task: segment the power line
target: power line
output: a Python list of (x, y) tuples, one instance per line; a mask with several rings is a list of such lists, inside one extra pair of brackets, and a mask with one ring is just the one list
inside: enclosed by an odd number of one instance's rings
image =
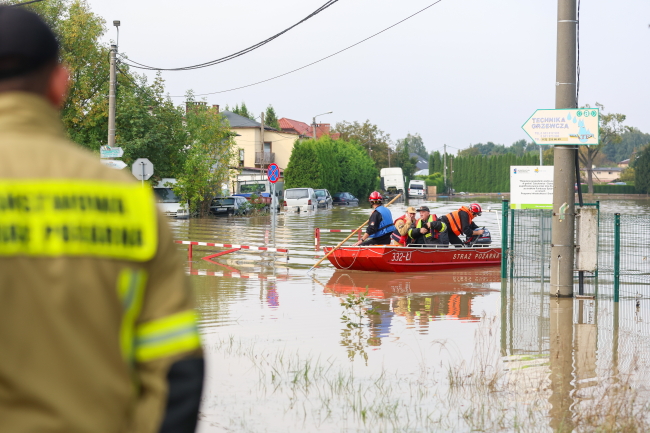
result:
[[(282, 74), (263, 80), (251, 84), (225, 90), (193, 95), (196, 96), (204, 96), (223, 93), (250, 87), (270, 81), (293, 73), (314, 65), (348, 50), (362, 43), (375, 37), (421, 13), (442, 1), (443, 0), (437, 0), (437, 1), (388, 27), (368, 37), (349, 46), (323, 58), (298, 68)], [(179, 97), (183, 97), (186, 95), (173, 95), (172, 98)]]
[(233, 59), (248, 53), (265, 45), (301, 24), (338, 2), (340, 0), (328, 0), (328, 1), (306, 17), (290, 27), (254, 45), (224, 57), (200, 64), (176, 68), (164, 68), (149, 66), (129, 59), (123, 56), (121, 56), (124, 63), (135, 68), (149, 70), (172, 71), (183, 71), (203, 68), (216, 65)]
[(26, 2), (9, 5), (9, 7), (18, 6), (28, 5), (31, 4), (40, 2), (45, 0), (31, 0)]

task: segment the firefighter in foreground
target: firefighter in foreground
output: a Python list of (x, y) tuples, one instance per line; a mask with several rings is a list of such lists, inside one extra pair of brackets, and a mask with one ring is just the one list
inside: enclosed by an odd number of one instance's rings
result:
[(447, 224), (450, 229), (448, 235), (450, 244), (461, 244), (463, 243), (459, 237), (463, 233), (467, 239), (474, 235), (482, 235), (485, 231), (481, 229), (473, 222), (474, 218), (482, 215), (482, 209), (480, 205), (476, 203), (473, 203), (468, 206), (463, 206), (458, 210), (450, 213), (441, 217), (440, 220)]
[(383, 199), (380, 193), (375, 191), (370, 194), (369, 198), (373, 211), (369, 219), (367, 228), (361, 240), (352, 245), (354, 246), (379, 245), (389, 245), (391, 242), (391, 236), (394, 226), (391, 211), (382, 205)]
[(68, 141), (57, 111), (63, 105), (68, 85), (68, 72), (59, 62), (59, 46), (53, 33), (38, 16), (19, 7), (0, 7), (0, 221), (0, 430), (8, 432), (189, 432), (195, 429), (203, 377), (203, 359), (189, 284), (164, 218), (156, 209), (153, 193), (128, 175), (100, 165), (97, 156)]
[(436, 215), (430, 215), (430, 209), (426, 206), (421, 206), (418, 210), (420, 217), (415, 226), (412, 226), (408, 233), (408, 235), (411, 240), (410, 244), (419, 245), (447, 245), (449, 242), (447, 235), (447, 226), (444, 222), (437, 219)]

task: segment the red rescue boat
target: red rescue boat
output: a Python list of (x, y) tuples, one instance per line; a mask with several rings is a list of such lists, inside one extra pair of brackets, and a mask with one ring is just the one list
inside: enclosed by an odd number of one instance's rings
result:
[[(488, 245), (483, 245), (471, 247), (431, 247), (421, 248), (394, 246), (385, 246), (349, 246), (341, 247), (328, 256), (329, 261), (338, 269), (381, 272), (415, 272), (432, 271), (485, 266), (501, 266), (501, 248)], [(323, 247), (325, 254), (329, 253), (334, 247)]]

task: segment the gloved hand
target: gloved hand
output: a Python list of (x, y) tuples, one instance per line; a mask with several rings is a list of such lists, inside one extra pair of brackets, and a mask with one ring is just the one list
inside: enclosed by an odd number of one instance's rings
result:
[(441, 229), (438, 231), (441, 232), (441, 233), (446, 231), (447, 229), (447, 225), (443, 222), (441, 220), (440, 224), (441, 222)]

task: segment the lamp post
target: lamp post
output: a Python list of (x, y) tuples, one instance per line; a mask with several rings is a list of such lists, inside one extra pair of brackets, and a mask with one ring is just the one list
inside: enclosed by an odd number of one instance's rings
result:
[(322, 115), (328, 114), (332, 114), (333, 112), (334, 111), (329, 111), (331, 112), (322, 113), (313, 117), (313, 121), (312, 125), (313, 129), (312, 133), (312, 137), (315, 141), (316, 137), (316, 118)]

